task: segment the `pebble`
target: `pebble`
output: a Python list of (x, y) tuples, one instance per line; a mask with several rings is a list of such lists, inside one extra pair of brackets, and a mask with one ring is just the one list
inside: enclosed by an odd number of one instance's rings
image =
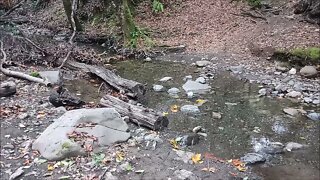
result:
[(209, 61), (203, 60), (201, 61), (196, 61), (196, 65), (199, 67), (203, 67), (208, 65), (212, 63)]
[(26, 113), (23, 113), (19, 115), (18, 118), (18, 119), (23, 120), (29, 117), (30, 116)]
[(320, 100), (318, 99), (314, 100), (311, 102), (316, 105), (320, 104)]
[(155, 85), (154, 84), (153, 89), (155, 92), (160, 92), (164, 90), (164, 87), (161, 85)]
[(217, 119), (221, 119), (222, 115), (221, 117), (221, 114), (216, 112), (212, 112), (212, 118)]
[(298, 109), (290, 108), (286, 108), (282, 110), (287, 114), (288, 114), (292, 116), (296, 116), (299, 112), (299, 110)]
[(311, 103), (313, 100), (312, 99), (308, 97), (305, 97), (303, 98), (304, 102), (309, 103)]
[(194, 93), (190, 91), (190, 92), (187, 93), (187, 97), (190, 98), (190, 99), (194, 97)]
[(185, 76), (183, 80), (185, 81), (192, 80), (192, 75), (189, 75)]
[(24, 172), (23, 168), (25, 167), (21, 167), (17, 169), (14, 173), (10, 175), (9, 180), (14, 180), (21, 176)]
[(314, 113), (310, 113), (306, 116), (310, 119), (316, 121), (320, 121), (320, 113), (318, 113), (312, 112)]
[(112, 174), (111, 172), (107, 172), (105, 175), (105, 180), (117, 180), (119, 179), (115, 176), (113, 175)]
[(301, 97), (302, 93), (297, 91), (292, 91), (288, 93), (285, 95), (288, 97), (294, 98)]
[(263, 88), (258, 91), (258, 92), (260, 96), (264, 96), (268, 93), (267, 92), (266, 88)]
[(180, 90), (179, 89), (174, 87), (175, 88), (170, 88), (167, 92), (170, 94), (176, 94), (180, 93)]
[(166, 82), (173, 79), (171, 78), (173, 77), (164, 77), (159, 80), (161, 82)]
[(194, 81), (201, 83), (201, 84), (205, 84), (206, 82), (205, 78), (204, 77), (200, 77), (198, 78)]
[(184, 170), (186, 169), (180, 169), (182, 170), (178, 170), (174, 171), (173, 175), (177, 178), (175, 179), (184, 180), (196, 180), (196, 178), (194, 174), (190, 171)]
[(198, 107), (199, 106), (191, 105), (185, 105), (181, 107), (181, 112), (186, 113), (195, 114), (200, 113), (200, 111)]
[(291, 68), (293, 69), (290, 69), (288, 73), (292, 75), (296, 74), (297, 70), (295, 68)]
[(294, 142), (291, 142), (287, 143), (284, 149), (289, 152), (293, 150), (303, 149), (301, 148), (306, 147), (306, 145), (301, 144)]
[(15, 147), (11, 144), (7, 144), (3, 146), (3, 149), (14, 149)]
[(146, 57), (145, 60), (147, 62), (149, 62), (153, 60), (149, 57)]

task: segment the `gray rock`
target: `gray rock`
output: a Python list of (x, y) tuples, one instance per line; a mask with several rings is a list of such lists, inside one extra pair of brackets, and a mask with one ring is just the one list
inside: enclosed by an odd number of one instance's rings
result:
[(196, 65), (199, 67), (203, 67), (211, 64), (211, 62), (210, 61), (202, 60), (200, 61), (196, 61)]
[(285, 72), (289, 70), (288, 69), (287, 66), (288, 68), (288, 63), (286, 62), (275, 61), (275, 69), (281, 72)]
[(61, 106), (56, 108), (53, 110), (57, 113), (63, 113), (67, 112), (67, 109), (65, 107)]
[(182, 106), (180, 110), (182, 111), (180, 112), (191, 114), (195, 114), (200, 113), (200, 111), (198, 107), (199, 106), (191, 105), (186, 105)]
[(212, 118), (217, 119), (221, 119), (222, 115), (221, 117), (221, 114), (216, 112), (212, 112)]
[(171, 78), (173, 77), (164, 77), (159, 80), (161, 82), (166, 82), (173, 79)]
[(10, 96), (16, 93), (16, 84), (12, 81), (6, 81), (8, 82), (4, 82), (0, 84), (0, 97), (5, 97)]
[(311, 103), (313, 100), (312, 99), (308, 97), (305, 97), (303, 98), (304, 102), (309, 103)]
[(40, 71), (39, 73), (40, 77), (44, 79), (50, 83), (51, 84), (59, 84), (61, 81), (60, 71)]
[(187, 97), (191, 99), (192, 98), (194, 97), (194, 93), (192, 92), (188, 92), (187, 95)]
[(301, 92), (305, 90), (304, 86), (302, 86), (304, 85), (300, 83), (296, 83), (295, 85), (294, 83), (293, 89), (296, 91)]
[(290, 69), (288, 73), (292, 75), (296, 74), (297, 70), (295, 68), (291, 68), (293, 69)]
[(210, 86), (206, 84), (202, 84), (195, 81), (188, 80), (182, 87), (188, 94), (188, 92), (199, 93), (204, 93), (210, 90), (211, 88)]
[(180, 180), (195, 180), (197, 179), (195, 175), (191, 172), (184, 169), (180, 169), (182, 170), (178, 170), (174, 171), (173, 176), (174, 174), (175, 178), (176, 178)]
[(243, 73), (241, 72), (244, 70), (244, 66), (242, 65), (238, 65), (240, 66), (233, 66), (229, 67), (229, 70), (233, 72), (235, 74)]
[(310, 119), (316, 121), (320, 121), (320, 113), (312, 112), (314, 113), (310, 113), (306, 116)]
[(316, 67), (314, 66), (307, 66), (303, 67), (300, 71), (300, 74), (305, 77), (312, 77), (316, 76), (318, 72), (317, 71)]
[(265, 96), (267, 93), (267, 89), (265, 88), (260, 89), (258, 92), (260, 97), (261, 96)]
[(183, 80), (185, 81), (192, 80), (192, 75), (187, 75), (189, 76), (185, 76)]
[(276, 91), (283, 92), (287, 91), (287, 88), (284, 84), (280, 84), (276, 86), (275, 89)]
[(161, 85), (155, 85), (154, 84), (153, 89), (155, 92), (160, 92), (164, 90), (164, 87)]
[(263, 155), (256, 153), (248, 153), (246, 154), (242, 157), (240, 159), (247, 164), (254, 164), (260, 162), (265, 162), (266, 160), (266, 159)]
[(3, 146), (3, 149), (11, 149), (11, 150), (15, 148), (12, 144), (7, 144)]
[(23, 120), (29, 117), (28, 113), (23, 113), (19, 115), (18, 114), (18, 119)]
[(287, 114), (292, 115), (290, 116), (295, 116), (299, 114), (299, 110), (298, 109), (290, 108), (286, 108), (282, 110)]
[(284, 150), (291, 152), (289, 151), (301, 149), (305, 147), (307, 147), (307, 145), (300, 144), (295, 142), (291, 142), (287, 143), (284, 149), (286, 149)]
[(199, 143), (200, 139), (199, 135), (197, 134), (192, 133), (192, 134), (187, 135), (183, 136), (182, 141), (182, 145), (189, 146), (195, 145)]
[(320, 100), (318, 99), (316, 99), (311, 102), (316, 105), (320, 104)]
[[(130, 134), (126, 132), (128, 128), (127, 124), (122, 119), (119, 113), (113, 108), (97, 108), (95, 109), (82, 109), (72, 110), (67, 112), (59, 118), (54, 121), (33, 143), (32, 148), (39, 151), (43, 157), (49, 160), (60, 160), (68, 157), (81, 155), (85, 154), (85, 151), (80, 144), (72, 140), (68, 136), (68, 134), (76, 132), (85, 134), (89, 137), (94, 137), (98, 140), (94, 144), (93, 148), (104, 147), (117, 142), (122, 142), (128, 140), (130, 136)], [(92, 138), (84, 138), (80, 143), (88, 143), (92, 144)]]
[(117, 180), (119, 179), (115, 176), (113, 175), (112, 174), (111, 172), (107, 172), (105, 175), (105, 180)]
[(170, 88), (167, 92), (170, 94), (174, 95), (180, 93), (180, 90), (177, 88)]
[(292, 91), (286, 94), (287, 97), (296, 98), (301, 97), (302, 93), (297, 91)]
[(206, 83), (206, 81), (204, 77), (200, 77), (195, 80), (195, 81), (199, 83), (204, 84)]
[(190, 163), (192, 163), (191, 159), (194, 154), (194, 153), (186, 151), (178, 150), (174, 151), (176, 152), (177, 156), (178, 157), (174, 158), (175, 160), (182, 161), (187, 164), (188, 163), (192, 164)]
[(14, 173), (10, 175), (9, 180), (14, 180), (21, 176), (24, 172), (23, 168), (25, 167), (21, 167), (17, 169)]
[(149, 62), (153, 61), (152, 60), (150, 57), (146, 57), (144, 61)]

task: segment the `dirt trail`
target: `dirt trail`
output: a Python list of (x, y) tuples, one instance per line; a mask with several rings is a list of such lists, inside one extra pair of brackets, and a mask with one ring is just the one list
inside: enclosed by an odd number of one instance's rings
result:
[[(241, 54), (246, 57), (251, 56), (251, 52), (257, 47), (264, 48), (270, 46), (277, 48), (287, 48), (319, 45), (320, 36), (318, 26), (309, 24), (301, 21), (302, 19), (299, 15), (294, 15), (292, 7), (294, 3), (287, 0), (283, 0), (271, 5), (275, 14), (268, 12), (263, 14), (266, 20), (255, 18), (241, 16), (242, 9), (248, 13), (249, 9), (247, 5), (237, 2), (230, 3), (229, 1), (219, 0), (215, 1), (209, 0), (187, 0), (182, 2), (178, 8), (178, 6), (165, 9), (165, 13), (154, 16), (147, 8), (141, 8), (140, 11), (145, 13), (138, 13), (137, 21), (143, 26), (151, 28), (154, 32), (155, 41), (160, 44), (166, 44), (170, 45), (177, 44), (184, 44), (188, 46), (187, 51), (195, 53), (211, 53), (224, 52), (233, 54)], [(275, 15), (277, 10), (280, 15)], [(144, 18), (150, 16), (154, 18)]]

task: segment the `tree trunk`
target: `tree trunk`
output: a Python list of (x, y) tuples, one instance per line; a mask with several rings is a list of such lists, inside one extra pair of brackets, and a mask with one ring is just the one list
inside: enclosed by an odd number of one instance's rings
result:
[[(71, 29), (73, 29), (72, 21), (71, 17), (72, 9), (72, 1), (70, 0), (63, 0), (63, 4), (64, 8), (66, 14), (70, 25), (71, 25)], [(74, 15), (74, 19), (77, 32), (78, 31), (82, 31), (83, 29), (81, 24), (79, 20), (76, 15), (75, 13)]]
[(117, 98), (110, 95), (106, 95), (100, 100), (100, 104), (103, 106), (115, 108), (122, 116), (128, 116), (132, 122), (133, 122), (139, 125), (147, 127), (154, 130), (160, 130), (168, 126), (169, 122), (167, 118), (160, 113), (156, 112), (155, 113), (152, 109), (148, 109), (141, 106), (138, 106), (127, 103)]

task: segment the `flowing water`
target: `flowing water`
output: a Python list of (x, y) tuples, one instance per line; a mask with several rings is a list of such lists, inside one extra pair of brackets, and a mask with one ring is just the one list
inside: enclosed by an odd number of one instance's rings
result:
[[(188, 75), (192, 75), (194, 79), (199, 77), (199, 71), (196, 67), (188, 65), (169, 62), (124, 61), (116, 64), (119, 75), (146, 84), (147, 88), (146, 96), (147, 100), (146, 106), (161, 112), (169, 112), (168, 116), (170, 123), (168, 129), (174, 131), (186, 133), (197, 126), (203, 126), (207, 131), (208, 137), (203, 141), (191, 148), (195, 152), (210, 152), (219, 157), (228, 159), (233, 158), (238, 158), (249, 152), (253, 152), (253, 140), (261, 138), (267, 138), (271, 141), (286, 143), (289, 142), (296, 142), (309, 145), (306, 149), (283, 154), (274, 155), (266, 163), (258, 165), (254, 165), (254, 169), (266, 179), (319, 179), (319, 140), (319, 122), (313, 121), (308, 119), (304, 116), (291, 117), (284, 114), (282, 110), (287, 107), (302, 108), (306, 110), (314, 109), (317, 107), (301, 107), (301, 105), (285, 99), (275, 99), (257, 96), (259, 88), (257, 84), (253, 84), (239, 80), (233, 76), (228, 72), (219, 72), (209, 83), (212, 87), (212, 91), (189, 100), (181, 87), (184, 83), (183, 78)], [(189, 104), (196, 104), (196, 99), (203, 99), (208, 101), (200, 107), (201, 114), (197, 115), (187, 115), (180, 112), (172, 113), (169, 108), (173, 105), (183, 106)], [(179, 98), (173, 98), (166, 92), (155, 92), (152, 90), (153, 84), (159, 84), (165, 86), (167, 90), (172, 87), (180, 88), (181, 92)], [(222, 114), (222, 119), (212, 119), (212, 112), (218, 112)], [(158, 80), (166, 76), (173, 77), (173, 80), (163, 83)]]

